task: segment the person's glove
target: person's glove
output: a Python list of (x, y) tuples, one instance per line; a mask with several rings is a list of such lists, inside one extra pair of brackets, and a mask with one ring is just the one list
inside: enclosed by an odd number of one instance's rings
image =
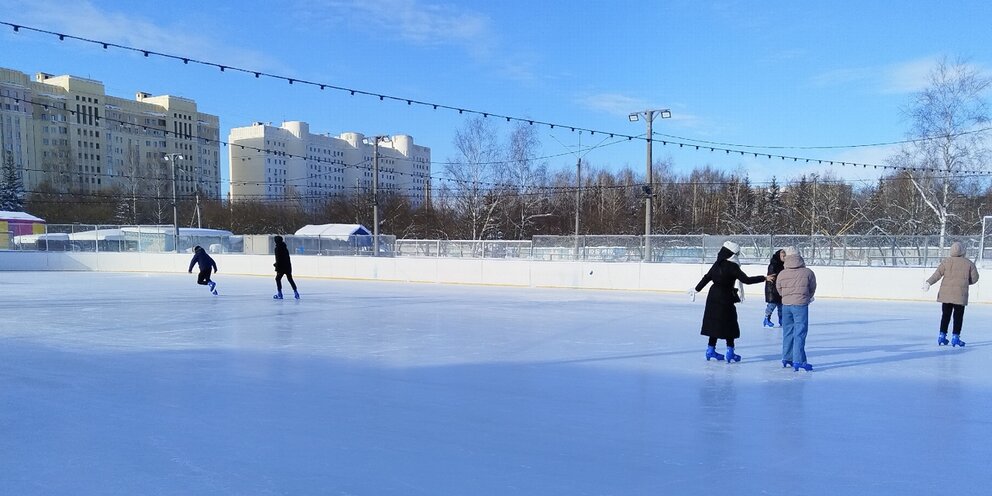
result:
[(922, 290), (924, 291), (928, 291), (931, 285), (930, 284), (928, 281), (924, 281), (921, 287)]
[(696, 291), (694, 288), (690, 288), (687, 293), (689, 295), (690, 299), (691, 302), (695, 302), (696, 298)]

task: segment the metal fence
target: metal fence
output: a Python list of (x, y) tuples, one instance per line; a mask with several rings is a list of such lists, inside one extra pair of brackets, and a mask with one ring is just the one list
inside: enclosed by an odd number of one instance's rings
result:
[[(159, 253), (175, 252), (177, 239), (174, 226), (144, 226), (71, 224), (66, 225), (48, 224), (44, 233), (27, 235), (14, 236), (12, 241), (13, 249), (22, 250), (88, 252), (136, 252)], [(215, 253), (243, 253), (243, 245), (240, 236), (216, 235), (196, 235), (182, 234), (181, 230), (178, 242), (179, 252), (191, 252), (193, 247), (198, 245)]]
[[(992, 240), (983, 240), (983, 235), (945, 237), (945, 250), (940, 250), (940, 239), (937, 235), (917, 236), (854, 235), (835, 236), (809, 235), (654, 235), (646, 237), (633, 235), (535, 236), (530, 240), (430, 240), (398, 239), (394, 236), (380, 235), (379, 250), (376, 254), (372, 236), (291, 236), (283, 236), (290, 252), (296, 255), (418, 257), (615, 262), (689, 263), (711, 263), (725, 240), (731, 240), (743, 247), (739, 257), (743, 263), (766, 264), (775, 251), (786, 246), (796, 246), (809, 265), (933, 267), (940, 262), (952, 242), (962, 242), (971, 260), (982, 260), (982, 248), (989, 250)], [(172, 226), (73, 225), (48, 225), (44, 234), (14, 236), (11, 232), (0, 232), (0, 249), (19, 250), (95, 252), (175, 252), (175, 232)], [(227, 236), (185, 235), (180, 230), (179, 251), (189, 253), (193, 246), (199, 245), (214, 253), (272, 254), (274, 235), (246, 236), (237, 235)]]
[[(376, 256), (374, 247), (373, 236), (356, 236), (283, 236), (290, 253), (301, 255), (344, 256)], [(378, 256), (393, 256), (395, 250), (396, 240), (395, 236), (379, 235), (379, 251)]]
[(775, 251), (787, 246), (796, 246), (809, 265), (857, 266), (892, 266), (923, 267), (936, 266), (947, 253), (946, 247), (957, 240), (964, 245), (968, 257), (974, 260), (980, 257), (981, 236), (945, 236), (945, 250), (941, 251), (939, 236), (846, 235), (842, 236), (804, 235), (653, 235), (647, 237), (639, 236), (534, 236), (533, 241), (534, 259), (551, 260), (577, 260), (615, 262), (646, 261), (660, 263), (708, 263), (714, 261), (717, 253), (725, 241), (732, 240), (741, 246), (740, 260), (744, 263), (767, 263)]
[(395, 244), (395, 256), (402, 256), (459, 258), (490, 258), (513, 259), (533, 259), (532, 250), (533, 242), (525, 240), (480, 240), (476, 241), (466, 240), (424, 240), (396, 239)]

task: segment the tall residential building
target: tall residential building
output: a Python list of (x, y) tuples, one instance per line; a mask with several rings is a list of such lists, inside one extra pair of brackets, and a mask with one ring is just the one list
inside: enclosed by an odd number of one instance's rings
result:
[(106, 192), (116, 187), (142, 196), (172, 191), (172, 164), (163, 158), (169, 154), (183, 155), (176, 171), (177, 191), (184, 196), (198, 191), (209, 197), (220, 197), (219, 132), (219, 117), (199, 112), (195, 100), (168, 95), (154, 96), (139, 91), (134, 100), (107, 95), (102, 82), (68, 75), (56, 76), (39, 72), (32, 81), (28, 75), (14, 70), (0, 68), (0, 150), (10, 150), (21, 173), (25, 191), (31, 192), (46, 186), (59, 191)]
[[(290, 120), (278, 127), (257, 122), (250, 126), (231, 129), (229, 139), (230, 189), (232, 201), (257, 200), (270, 201), (287, 199), (302, 202), (306, 206), (315, 207), (331, 197), (371, 191), (373, 184), (373, 163), (374, 147), (364, 135), (347, 131), (338, 137), (310, 133), (308, 123)], [(416, 207), (429, 199), (431, 154), (430, 148), (415, 144), (411, 136), (397, 134), (379, 142), (379, 169), (378, 186), (381, 192), (392, 192), (405, 196)]]

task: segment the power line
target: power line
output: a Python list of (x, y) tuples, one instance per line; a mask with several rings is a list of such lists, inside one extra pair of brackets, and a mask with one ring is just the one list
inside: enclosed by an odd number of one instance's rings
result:
[(655, 135), (678, 140), (689, 141), (709, 145), (723, 146), (736, 148), (759, 149), (791, 149), (814, 150), (827, 150), (861, 148), (865, 148), (886, 146), (924, 142), (940, 139), (954, 138), (967, 135), (984, 133), (992, 130), (992, 126), (978, 129), (927, 137), (913, 138), (891, 141), (859, 144), (839, 145), (803, 146), (793, 145), (753, 145), (722, 142), (694, 139), (659, 133), (652, 133)]
[[(557, 194), (568, 196), (578, 190), (586, 194), (600, 193), (604, 191), (619, 190), (627, 190), (629, 195), (636, 196), (646, 183), (620, 183), (603, 185), (589, 184), (582, 186), (536, 186), (527, 192), (503, 190), (478, 194), (440, 190), (439, 195), (447, 199), (467, 199), (484, 197), (492, 194), (501, 197), (520, 198), (550, 196)], [(37, 203), (72, 204), (116, 204), (122, 201), (172, 201), (171, 195), (148, 194), (134, 195), (124, 195), (101, 192), (88, 192), (82, 191), (62, 192), (30, 190), (24, 193), (40, 195), (27, 201)], [(277, 199), (266, 195), (245, 195), (231, 201), (235, 203), (260, 201), (266, 203), (300, 205), (303, 200), (318, 200), (329, 201), (340, 198), (345, 200), (371, 195), (371, 191), (362, 187), (352, 186), (345, 189), (354, 191), (347, 193), (336, 192), (323, 194), (291, 194)], [(792, 188), (798, 187), (805, 178), (784, 183), (773, 181), (752, 182), (743, 177), (734, 176), (725, 180), (710, 180), (700, 181), (677, 179), (668, 181), (665, 187), (684, 188), (703, 186), (729, 187), (745, 186), (757, 193), (773, 185)], [(879, 182), (890, 182), (909, 181), (907, 177), (891, 176), (872, 180), (818, 179), (814, 182), (819, 185), (850, 186), (859, 182), (866, 187)], [(395, 188), (384, 191), (383, 196), (416, 199), (415, 195), (406, 192), (418, 192), (419, 188)], [(806, 184), (813, 184), (813, 180), (806, 180)], [(192, 197), (185, 194), (182, 198), (187, 199)], [(224, 199), (214, 199), (223, 203)], [(52, 196), (56, 199), (45, 199)]]
[[(198, 136), (193, 138), (199, 142), (216, 143), (225, 147), (237, 147), (242, 150), (252, 150), (268, 156), (299, 159), (320, 164), (327, 164), (335, 169), (353, 168), (361, 171), (372, 172), (372, 167), (367, 159), (354, 163), (345, 163), (339, 160), (309, 155), (298, 155), (279, 150), (274, 150)], [(388, 174), (477, 187), (508, 188), (516, 188), (520, 186), (512, 183), (487, 181), (463, 180), (431, 174), (426, 175), (392, 170)], [(286, 178), (286, 182), (258, 181), (238, 181), (228, 180), (228, 184), (235, 186), (268, 186), (309, 188), (314, 186), (302, 184), (307, 181), (318, 181), (336, 173), (335, 171), (313, 173), (303, 177)], [(103, 177), (120, 180), (130, 180), (143, 179), (163, 181), (171, 181), (171, 176), (167, 175), (152, 176), (121, 173), (117, 174), (73, 171), (54, 171), (47, 169), (26, 169), (22, 170), (41, 172), (50, 174), (54, 172), (64, 176), (88, 174), (88, 176)], [(145, 133), (152, 132), (156, 138), (160, 132), (163, 136), (171, 136), (186, 138), (187, 134), (104, 116), (105, 121), (115, 123), (127, 130), (138, 127)], [(38, 106), (71, 115), (81, 112), (66, 108), (60, 108), (56, 105), (17, 97), (5, 97), (12, 100)], [(924, 168), (861, 164), (864, 169), (868, 167), (907, 171), (939, 172), (939, 168)], [(949, 177), (981, 176), (992, 175), (992, 171), (960, 170)], [(223, 181), (219, 179), (207, 179), (197, 176), (193, 180), (197, 186), (204, 184), (222, 185)], [(623, 140), (598, 144), (581, 150), (587, 152), (597, 148), (614, 145)], [(752, 152), (732, 151), (743, 156), (747, 154), (771, 158), (780, 156)], [(504, 161), (480, 163), (472, 165), (491, 165), (515, 163), (517, 159)], [(815, 159), (802, 159), (806, 164), (815, 161), (820, 164), (826, 163), (833, 165), (834, 161)], [(343, 186), (335, 186), (334, 192), (341, 189), (367, 189), (367, 188)], [(680, 147), (692, 146), (696, 149), (714, 149), (699, 145), (688, 145), (677, 143)], [(404, 161), (412, 161), (404, 157), (388, 157), (393, 160)], [(551, 156), (561, 156), (574, 153), (570, 151)], [(676, 144), (661, 140), (662, 145)], [(537, 161), (548, 157), (537, 157), (531, 160)], [(262, 198), (272, 198), (268, 195), (257, 195)], [(326, 191), (317, 195), (334, 194)], [(728, 156), (732, 150), (723, 150)], [(423, 188), (417, 187), (415, 191), (420, 192)], [(842, 163), (844, 165), (857, 165), (853, 163)], [(247, 195), (239, 195), (239, 198), (247, 198)], [(564, 190), (575, 191), (564, 186)], [(431, 160), (430, 164), (439, 164)], [(794, 163), (800, 159), (793, 158)]]
[[(274, 150), (198, 136), (193, 138), (199, 142), (215, 143), (221, 146), (259, 152), (267, 156), (301, 159), (335, 167), (352, 168), (364, 171), (373, 171), (368, 159), (351, 164), (334, 159), (327, 159), (310, 155), (298, 155), (279, 150)], [(112, 118), (104, 116), (103, 120), (121, 125), (124, 129), (139, 128), (144, 132), (161, 133), (166, 137), (170, 135), (187, 140), (188, 134)], [(82, 114), (82, 112), (66, 108), (62, 108), (43, 102), (17, 97), (3, 97), (22, 103), (41, 106), (47, 110), (51, 108), (71, 115)], [(414, 178), (457, 181), (434, 174), (420, 174), (391, 170), (387, 173)], [(283, 185), (279, 182), (237, 181), (229, 179), (227, 184), (244, 186), (253, 185), (261, 186), (270, 185)], [(311, 179), (318, 179), (335, 173), (333, 170), (309, 176), (292, 178), (286, 180), (294, 183)], [(503, 160), (490, 162), (474, 163), (472, 165), (504, 165), (519, 162), (519, 160)], [(89, 176), (118, 177), (130, 178), (135, 176), (130, 176), (85, 172)], [(222, 185), (223, 181), (219, 180), (197, 178), (198, 183)], [(462, 165), (462, 162), (442, 162), (430, 161), (424, 163), (432, 165)], [(567, 155), (567, 152), (529, 159), (533, 161), (538, 161), (559, 156)], [(410, 158), (402, 157), (387, 157), (391, 160), (419, 163)], [(622, 141), (616, 141), (587, 148), (590, 150), (616, 144)], [(483, 183), (483, 185), (502, 186), (502, 183)], [(144, 177), (154, 179), (162, 179), (162, 177)], [(83, 174), (77, 171), (68, 174)], [(151, 136), (159, 137), (158, 133)], [(44, 170), (37, 170), (41, 172), (48, 172)], [(66, 138), (69, 142), (72, 138)]]
[[(328, 83), (323, 83), (224, 64), (196, 59), (191, 57), (171, 54), (51, 31), (4, 21), (0, 21), (0, 25), (10, 26), (15, 33), (25, 30), (58, 37), (61, 42), (69, 39), (100, 46), (104, 49), (115, 48), (141, 54), (146, 58), (154, 56), (183, 62), (184, 65), (195, 64), (216, 68), (223, 72), (237, 72), (252, 75), (257, 79), (263, 77), (284, 81), (291, 85), (297, 84), (350, 93), (351, 96), (359, 95), (377, 98), (380, 102), (387, 100), (430, 108), (457, 111), (459, 115), (467, 114), (504, 119), (508, 122), (517, 122), (570, 130), (572, 132), (578, 131), (623, 138), (629, 141), (634, 139), (645, 140), (644, 137), (525, 118), (402, 97)], [(871, 147), (908, 143), (939, 139), (989, 131), (992, 127), (976, 130), (938, 136), (895, 141), (848, 145), (814, 146), (753, 145), (701, 140), (672, 135), (660, 134), (673, 144), (703, 147), (711, 151), (740, 152), (743, 156), (745, 152), (737, 149), (841, 149)], [(873, 166), (887, 168), (892, 166), (877, 165), (840, 161), (820, 161), (844, 166), (849, 165)], [(773, 154), (755, 154), (776, 158), (813, 161), (804, 157), (785, 156)]]

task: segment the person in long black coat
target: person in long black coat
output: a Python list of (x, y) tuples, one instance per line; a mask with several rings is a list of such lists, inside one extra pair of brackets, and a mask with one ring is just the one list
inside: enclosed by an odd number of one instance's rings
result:
[[(718, 252), (717, 260), (690, 293), (694, 297), (694, 293), (701, 291), (709, 282), (714, 283), (708, 292), (702, 324), (701, 334), (709, 337), (706, 353), (707, 360), (714, 358), (721, 360), (725, 358), (728, 363), (742, 360), (740, 356), (734, 353), (735, 339), (740, 338), (740, 330), (735, 303), (742, 301), (735, 284), (739, 281), (744, 284), (755, 284), (775, 279), (774, 276), (748, 276), (741, 270), (737, 257), (741, 247), (735, 243), (727, 240)], [(718, 339), (725, 339), (728, 347), (726, 356), (716, 353), (715, 348)]]
[[(763, 326), (768, 328), (777, 327), (781, 327), (782, 321), (782, 297), (778, 292), (774, 281), (766, 281), (765, 288), (765, 296), (766, 306)], [(777, 276), (784, 268), (785, 250), (780, 249), (772, 255), (766, 274)], [(777, 309), (778, 325), (773, 324), (771, 320), (771, 316)]]
[(292, 276), (292, 268), (290, 256), (287, 245), (284, 241), (282, 236), (274, 236), (275, 247), (274, 251), (275, 257), (275, 261), (274, 265), (276, 273), (275, 279), (277, 288), (277, 294), (272, 297), (275, 299), (283, 299), (281, 278), (285, 276), (293, 289), (295, 299), (299, 300), (300, 296)]

